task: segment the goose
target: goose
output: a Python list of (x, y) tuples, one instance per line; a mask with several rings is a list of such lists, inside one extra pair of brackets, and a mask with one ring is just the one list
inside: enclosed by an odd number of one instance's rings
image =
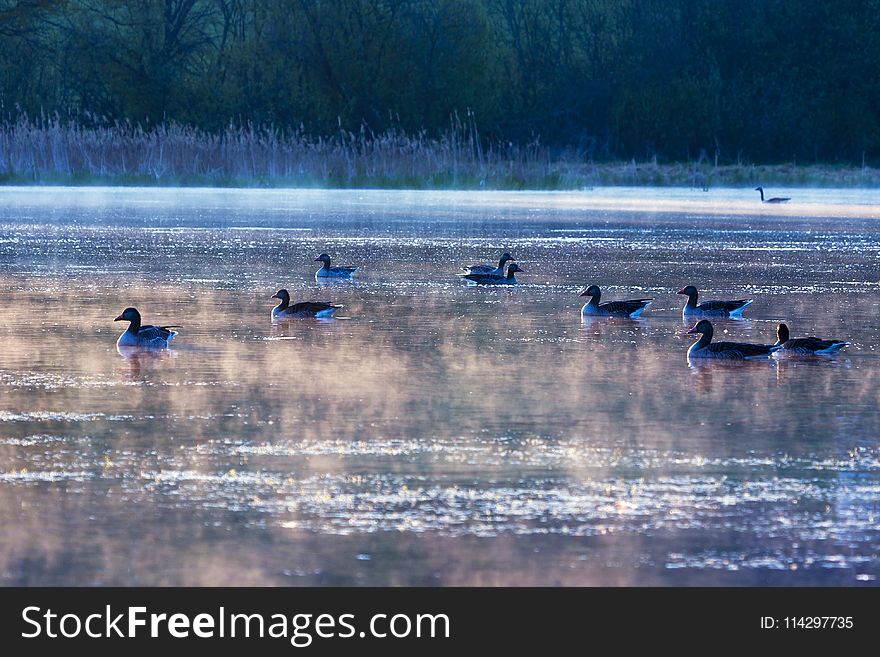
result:
[(741, 318), (743, 310), (754, 301), (749, 299), (728, 301), (718, 300), (705, 301), (697, 305), (698, 291), (693, 285), (689, 285), (677, 291), (677, 294), (685, 295), (689, 298), (683, 309), (683, 316), (711, 316), (722, 317)]
[(330, 266), (331, 259), (329, 255), (325, 253), (318, 256), (314, 262), (322, 262), (323, 266), (315, 273), (316, 278), (332, 277), (333, 278), (351, 278), (359, 267), (354, 267)]
[(332, 317), (335, 312), (344, 306), (325, 302), (307, 301), (290, 305), (290, 295), (286, 289), (280, 289), (272, 298), (279, 299), (280, 303), (272, 310), (272, 318), (301, 318), (305, 317), (324, 318)]
[(779, 348), (774, 346), (748, 343), (724, 342), (712, 342), (714, 329), (710, 321), (704, 319), (697, 322), (687, 333), (692, 334), (701, 334), (699, 340), (690, 347), (687, 353), (688, 358), (706, 358), (730, 360), (739, 360), (769, 357), (771, 353)]
[(791, 200), (790, 197), (774, 197), (767, 199), (764, 198), (764, 188), (760, 186), (755, 188), (755, 191), (759, 191), (760, 193), (762, 203), (783, 203)]
[(459, 274), (463, 278), (475, 284), (482, 285), (503, 284), (514, 285), (518, 283), (515, 277), (515, 272), (523, 272), (515, 262), (508, 267), (506, 276), (500, 275), (472, 273), (474, 274)]
[(135, 307), (128, 307), (113, 321), (130, 321), (129, 327), (120, 335), (117, 341), (117, 347), (133, 347), (147, 349), (164, 349), (168, 347), (170, 342), (178, 333), (170, 329), (180, 327), (174, 326), (164, 326), (142, 325), (141, 315)]
[(499, 260), (497, 268), (495, 268), (491, 265), (485, 264), (474, 265), (460, 268), (467, 274), (488, 274), (498, 276), (504, 276), (505, 274), (504, 267), (508, 261), (515, 261), (515, 257), (514, 259), (509, 252), (505, 252)]
[(601, 291), (597, 285), (591, 285), (580, 293), (580, 297), (591, 297), (589, 302), (584, 305), (581, 312), (583, 316), (629, 317), (634, 318), (639, 316), (652, 302), (650, 298), (615, 301), (600, 303)]
[(780, 323), (777, 328), (777, 334), (778, 340), (776, 344), (782, 351), (798, 354), (818, 354), (829, 355), (834, 354), (840, 349), (850, 344), (848, 342), (840, 340), (825, 340), (814, 337), (796, 338), (790, 338), (789, 329), (785, 323)]

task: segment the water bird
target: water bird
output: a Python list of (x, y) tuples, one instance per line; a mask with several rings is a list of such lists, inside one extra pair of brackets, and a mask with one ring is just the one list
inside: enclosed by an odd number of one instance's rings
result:
[(326, 302), (308, 301), (290, 305), (290, 295), (286, 289), (282, 289), (272, 296), (272, 298), (281, 300), (279, 304), (272, 309), (272, 318), (304, 318), (308, 317), (319, 318), (327, 318), (332, 317), (335, 312), (344, 306)]
[(358, 267), (330, 266), (331, 259), (328, 254), (324, 253), (315, 258), (315, 262), (322, 262), (323, 266), (315, 273), (316, 278), (323, 278), (327, 277), (334, 278), (351, 278)]
[(524, 271), (515, 263), (508, 266), (506, 275), (482, 274), (477, 273), (469, 274), (459, 274), (465, 279), (473, 283), (481, 285), (486, 285), (501, 284), (514, 285), (518, 283), (514, 273)]
[(508, 261), (515, 261), (515, 257), (514, 259), (509, 252), (505, 252), (499, 260), (497, 268), (487, 264), (474, 265), (460, 268), (467, 274), (488, 274), (498, 276), (505, 276), (505, 266)]
[(697, 322), (687, 333), (692, 334), (701, 334), (700, 339), (690, 347), (687, 353), (688, 358), (705, 358), (729, 360), (742, 360), (769, 357), (771, 353), (779, 348), (772, 345), (767, 345), (748, 343), (726, 342), (712, 342), (714, 328), (710, 321), (704, 319)]
[(581, 312), (583, 316), (629, 317), (633, 318), (637, 317), (652, 303), (652, 299), (648, 298), (600, 302), (601, 294), (600, 288), (595, 285), (591, 285), (581, 292), (579, 296), (584, 297), (590, 297), (590, 301), (584, 305)]
[(179, 326), (164, 326), (142, 325), (141, 315), (135, 307), (128, 307), (113, 321), (130, 321), (129, 327), (120, 335), (117, 341), (117, 347), (131, 347), (147, 349), (164, 349), (168, 347), (170, 342), (178, 333), (171, 329)]
[(760, 193), (762, 203), (783, 203), (791, 200), (790, 197), (774, 197), (767, 199), (764, 198), (764, 188), (760, 186), (755, 188), (755, 191), (759, 191)]
[(781, 351), (797, 354), (809, 355), (814, 354), (831, 355), (836, 353), (840, 349), (848, 345), (848, 342), (840, 340), (826, 340), (811, 336), (802, 338), (790, 338), (789, 327), (784, 323), (780, 323), (777, 328), (777, 335), (778, 339), (775, 346), (778, 346)]
[(711, 316), (720, 317), (741, 318), (743, 310), (754, 301), (750, 299), (734, 300), (715, 300), (707, 301), (697, 304), (698, 292), (694, 285), (689, 285), (679, 290), (677, 294), (685, 295), (689, 298), (683, 309), (683, 316)]

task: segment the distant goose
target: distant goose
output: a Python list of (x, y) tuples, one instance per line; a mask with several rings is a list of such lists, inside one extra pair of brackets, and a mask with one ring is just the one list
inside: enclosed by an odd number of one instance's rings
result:
[(290, 305), (290, 295), (286, 289), (280, 289), (272, 298), (280, 299), (280, 303), (272, 310), (272, 316), (276, 318), (304, 318), (308, 317), (321, 318), (327, 318), (332, 317), (335, 312), (344, 306), (323, 302), (307, 301)]
[(600, 303), (601, 291), (597, 285), (591, 285), (578, 295), (591, 297), (589, 302), (584, 305), (581, 312), (583, 316), (629, 317), (634, 318), (639, 316), (653, 300), (649, 298), (614, 301)]
[(777, 329), (777, 334), (778, 340), (776, 344), (782, 351), (799, 354), (817, 354), (830, 355), (835, 353), (840, 349), (848, 345), (848, 342), (839, 340), (825, 340), (814, 337), (796, 338), (790, 338), (789, 330), (786, 324), (780, 323)]
[(699, 321), (686, 333), (691, 334), (701, 334), (700, 339), (690, 347), (687, 353), (688, 358), (706, 358), (730, 360), (739, 360), (769, 357), (772, 352), (779, 348), (769, 345), (729, 342), (712, 342), (714, 329), (712, 323), (705, 319)]
[(498, 276), (504, 276), (505, 274), (504, 267), (508, 261), (515, 261), (515, 257), (514, 259), (509, 252), (505, 252), (501, 257), (496, 268), (491, 265), (483, 264), (462, 267), (462, 270), (467, 274), (488, 274)]
[(334, 278), (351, 278), (359, 267), (354, 267), (330, 266), (331, 259), (329, 255), (325, 253), (318, 256), (314, 262), (321, 262), (324, 264), (315, 274), (317, 278), (331, 277)]
[(515, 263), (508, 266), (506, 276), (489, 274), (481, 274), (477, 273), (469, 274), (461, 274), (462, 278), (466, 279), (476, 284), (483, 285), (491, 285), (502, 284), (513, 285), (518, 284), (515, 273), (524, 271)]
[(697, 304), (698, 292), (696, 288), (692, 285), (688, 285), (677, 292), (677, 294), (686, 295), (688, 300), (683, 310), (683, 316), (707, 316), (741, 318), (744, 309), (754, 301), (750, 299), (724, 301), (726, 300), (715, 300), (707, 301)]
[(170, 342), (178, 333), (172, 330), (173, 326), (164, 326), (142, 325), (140, 312), (132, 307), (128, 307), (113, 321), (130, 321), (129, 326), (117, 340), (117, 347), (132, 347), (148, 349), (164, 349), (168, 347)]
[(790, 197), (774, 197), (767, 199), (764, 198), (764, 191), (763, 187), (755, 187), (755, 191), (759, 191), (760, 193), (762, 203), (783, 203), (791, 200)]

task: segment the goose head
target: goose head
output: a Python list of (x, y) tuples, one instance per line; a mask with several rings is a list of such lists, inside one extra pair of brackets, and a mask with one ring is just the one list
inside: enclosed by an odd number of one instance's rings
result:
[(593, 297), (600, 296), (601, 292), (599, 287), (595, 285), (591, 285), (578, 295), (584, 297)]
[(113, 321), (127, 321), (132, 322), (139, 323), (141, 319), (139, 312), (136, 308), (132, 307), (128, 307), (119, 315)]
[(753, 190), (756, 191), (763, 192), (764, 190), (762, 186), (758, 186), (760, 187), (757, 187)]
[(508, 267), (507, 271), (508, 273), (508, 277), (512, 276), (514, 273), (519, 272), (523, 272), (523, 271), (517, 264), (513, 264)]
[(684, 295), (691, 297), (696, 297), (698, 293), (697, 289), (692, 285), (687, 285), (678, 291), (677, 294)]
[(508, 262), (509, 261), (515, 261), (515, 260), (509, 252), (506, 252), (501, 256), (500, 261), (502, 265), (502, 266)]
[(789, 329), (785, 323), (780, 323), (777, 328), (777, 337), (780, 344), (788, 341), (790, 336)]
[(325, 264), (328, 267), (331, 259), (329, 255), (325, 253), (321, 253), (315, 260), (315, 262), (321, 262)]
[(281, 289), (270, 298), (278, 299), (284, 302), (288, 302), (289, 304), (290, 296), (286, 289)]
[(713, 327), (710, 321), (704, 319), (697, 322), (691, 329), (687, 331), (687, 334), (711, 334), (713, 331)]

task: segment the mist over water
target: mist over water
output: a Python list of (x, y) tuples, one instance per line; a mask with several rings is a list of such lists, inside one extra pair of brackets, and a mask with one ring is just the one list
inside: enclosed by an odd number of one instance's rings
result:
[[(750, 190), (614, 189), (561, 193), (0, 188), (0, 581), (6, 585), (474, 585), (877, 584), (880, 543), (880, 232), (876, 191), (773, 189), (794, 201), (771, 209)], [(838, 357), (689, 365), (679, 289), (690, 282), (705, 298), (754, 298), (742, 321), (715, 321), (716, 339), (772, 343), (780, 320), (796, 335), (850, 340)], [(169, 352), (123, 357), (114, 346), (125, 325), (111, 321), (127, 306), (137, 306), (147, 323), (183, 325)], [(592, 283), (602, 286), (603, 299), (655, 298), (640, 320), (581, 320), (579, 290)], [(507, 249), (523, 270), (518, 287), (469, 287), (455, 275), (463, 265), (495, 261)], [(345, 305), (334, 320), (271, 321), (272, 295), (283, 286), (295, 300), (324, 300)], [(361, 266), (355, 281), (316, 282), (314, 258), (323, 251), (337, 264)]]

